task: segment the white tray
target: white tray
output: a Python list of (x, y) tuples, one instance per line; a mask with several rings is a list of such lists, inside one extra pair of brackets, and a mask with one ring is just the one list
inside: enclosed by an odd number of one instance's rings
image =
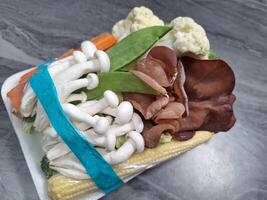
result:
[[(30, 70), (26, 70), (15, 74), (6, 79), (2, 86), (1, 93), (2, 98), (4, 103), (10, 119), (18, 138), (20, 144), (27, 164), (30, 172), (38, 194), (40, 199), (41, 200), (48, 200), (47, 191), (47, 181), (40, 167), (40, 162), (44, 154), (44, 153), (41, 147), (40, 133), (27, 134), (23, 132), (22, 127), (22, 121), (13, 114), (12, 115), (12, 110), (10, 102), (6, 95), (8, 91), (14, 87), (18, 83), (20, 76)], [(80, 198), (80, 200), (96, 200), (104, 196), (106, 194), (99, 192), (88, 195), (88, 194)], [(138, 175), (136, 175), (124, 181), (126, 182)]]

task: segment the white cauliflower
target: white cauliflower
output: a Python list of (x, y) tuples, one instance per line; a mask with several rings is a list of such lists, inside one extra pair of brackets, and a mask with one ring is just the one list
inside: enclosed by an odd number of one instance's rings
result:
[(204, 59), (207, 58), (210, 47), (209, 41), (206, 34), (205, 30), (191, 18), (187, 17), (178, 17), (171, 21), (170, 25), (172, 25), (173, 29), (166, 35), (156, 44), (157, 46), (162, 45), (167, 46), (174, 50), (176, 52), (177, 56), (187, 55), (192, 57)]
[(143, 6), (139, 7), (136, 7), (131, 10), (126, 19), (121, 20), (116, 23), (113, 27), (112, 30), (112, 34), (119, 40), (121, 40), (132, 32), (139, 30), (146, 27), (155, 26), (160, 26), (164, 25), (164, 22), (155, 15), (153, 13), (151, 10)]

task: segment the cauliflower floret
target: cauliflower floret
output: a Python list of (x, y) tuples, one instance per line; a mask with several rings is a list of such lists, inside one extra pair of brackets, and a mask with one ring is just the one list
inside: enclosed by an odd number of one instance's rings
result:
[(180, 56), (185, 55), (197, 58), (201, 58), (203, 59), (207, 58), (210, 47), (209, 41), (206, 34), (205, 30), (191, 18), (187, 17), (178, 17), (171, 21), (170, 25), (172, 25), (173, 29), (166, 35), (156, 44), (157, 46), (162, 45), (167, 46), (171, 48), (176, 52), (177, 56)]
[(165, 23), (155, 15), (153, 13), (151, 10), (143, 6), (140, 7), (136, 7), (131, 10), (126, 19), (121, 20), (114, 25), (112, 29), (112, 34), (119, 40), (121, 40), (132, 32), (139, 30), (146, 27), (161, 25), (161, 27)]

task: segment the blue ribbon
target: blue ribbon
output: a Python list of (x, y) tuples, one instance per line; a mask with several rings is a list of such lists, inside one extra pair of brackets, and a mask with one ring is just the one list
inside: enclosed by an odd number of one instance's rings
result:
[(48, 71), (47, 66), (51, 63), (46, 63), (38, 66), (38, 72), (30, 78), (30, 84), (37, 97), (45, 111), (52, 125), (58, 134), (84, 166), (88, 174), (95, 183), (99, 189), (106, 193), (111, 192), (121, 186), (123, 182), (112, 168), (78, 130), (73, 126), (71, 122), (65, 114), (58, 98), (57, 92), (52, 79)]

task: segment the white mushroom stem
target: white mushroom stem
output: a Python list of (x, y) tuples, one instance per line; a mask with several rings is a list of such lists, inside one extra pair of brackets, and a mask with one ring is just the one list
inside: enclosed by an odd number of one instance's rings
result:
[(80, 77), (85, 74), (92, 72), (108, 72), (110, 68), (110, 61), (108, 56), (104, 51), (98, 50), (97, 50), (95, 54), (96, 54), (96, 58), (86, 62), (76, 64), (71, 67), (67, 69), (62, 73), (58, 74), (55, 78), (55, 83), (64, 83), (69, 81), (78, 79)]
[[(138, 114), (134, 113), (132, 118), (130, 122), (126, 123), (127, 124), (119, 125), (115, 124), (111, 126), (107, 133), (106, 132), (107, 137), (113, 137), (113, 135), (118, 136), (124, 135), (125, 134), (131, 131), (133, 131), (142, 132), (144, 127), (144, 126), (143, 122), (141, 118)], [(106, 147), (107, 147), (108, 151), (113, 151), (115, 148), (115, 143), (113, 143), (109, 142)]]
[[(89, 100), (91, 101), (87, 101), (83, 103), (78, 104), (77, 107), (80, 107), (78, 108), (85, 112), (89, 111), (88, 110), (88, 107), (92, 108), (91, 107), (92, 105), (98, 102), (97, 100)], [(90, 114), (89, 112), (88, 114)]]
[[(95, 146), (104, 147), (106, 147), (107, 143), (107, 140), (105, 135), (103, 136), (99, 136), (98, 134), (94, 133), (94, 131), (90, 129), (84, 132), (85, 134), (86, 139), (92, 144)], [(116, 137), (114, 137), (115, 141), (116, 143)]]
[(40, 132), (42, 131), (49, 126), (49, 121), (45, 112), (43, 109), (43, 108), (40, 102), (38, 100), (36, 107), (36, 115), (33, 125), (36, 131)]
[(85, 92), (81, 91), (80, 93), (72, 94), (71, 95), (67, 97), (66, 102), (70, 103), (69, 102), (79, 101), (83, 103), (84, 102), (87, 100), (87, 96)]
[[(109, 71), (110, 65), (109, 57), (105, 52), (101, 51), (96, 53), (96, 47), (90, 42), (86, 42), (81, 44), (83, 52), (79, 51), (74, 51), (72, 56), (59, 60), (54, 62), (48, 66), (48, 70), (55, 84), (63, 84), (69, 81), (74, 80), (78, 78), (84, 74), (83, 72), (79, 77), (71, 75), (72, 71), (75, 71), (75, 65), (71, 68), (69, 67), (78, 62), (77, 66), (78, 65), (87, 65), (82, 63), (89, 63), (85, 61), (93, 57), (89, 55), (92, 55), (96, 54), (97, 59), (93, 61), (88, 65), (96, 64), (98, 65), (95, 67), (90, 67), (95, 69), (101, 68), (95, 71)], [(25, 88), (21, 103), (20, 109), (20, 113), (25, 117), (27, 117), (31, 115), (36, 103), (36, 96), (29, 84)], [(65, 71), (69, 68), (69, 73), (65, 75)], [(88, 73), (91, 71), (89, 69)], [(75, 74), (77, 75), (77, 70)]]
[(59, 86), (57, 88), (58, 93), (60, 101), (63, 102), (65, 102), (68, 96), (73, 92), (77, 90), (85, 87), (88, 89), (93, 89), (97, 87), (99, 83), (98, 77), (96, 74), (92, 73), (89, 73), (86, 78), (76, 80), (72, 81), (69, 82)]
[(65, 143), (60, 143), (56, 144), (53, 148), (48, 151), (46, 155), (49, 160), (53, 160), (57, 158), (61, 157), (69, 153), (70, 153), (70, 149), (67, 147)]
[[(24, 90), (24, 93), (21, 101), (20, 112), (24, 117), (27, 117), (31, 115), (36, 103), (36, 96), (34, 92), (29, 84), (27, 84)], [(48, 66), (48, 70), (52, 79), (58, 74), (61, 73), (72, 65), (74, 64), (74, 62), (68, 59), (69, 60), (63, 61), (59, 60), (52, 63)]]
[(55, 159), (50, 161), (50, 165), (57, 167), (71, 168), (81, 172), (84, 172), (85, 170), (81, 163), (79, 162), (75, 156), (71, 154), (68, 154), (63, 157), (65, 158), (61, 158)]
[(94, 116), (92, 116), (82, 111), (77, 107), (71, 104), (67, 103), (66, 103), (62, 105), (65, 112), (70, 118), (70, 119), (88, 124), (89, 126), (93, 127), (95, 132), (101, 134), (105, 133), (109, 128), (109, 121), (104, 117), (100, 117), (96, 115)]
[(41, 141), (42, 145), (42, 149), (46, 152), (47, 152), (51, 149), (56, 145), (61, 142), (59, 138), (57, 137), (53, 137), (48, 134), (44, 134)]
[[(95, 112), (106, 114), (115, 117), (115, 122), (118, 124), (123, 124), (127, 123), (132, 119), (133, 113), (133, 107), (131, 103), (127, 101), (124, 101), (120, 103), (118, 107), (107, 107), (104, 109), (97, 109), (95, 108), (97, 101), (93, 100), (95, 101), (90, 101), (79, 104), (78, 107), (85, 112), (92, 115), (95, 114), (97, 113)], [(101, 111), (98, 111), (99, 110)]]
[(53, 169), (63, 175), (69, 177), (76, 179), (89, 179), (89, 177), (87, 173), (86, 172), (82, 172), (78, 171), (75, 169), (71, 168), (67, 168), (55, 166), (51, 166), (51, 169)]
[(130, 131), (132, 132), (129, 132), (127, 141), (121, 146), (118, 150), (110, 152), (105, 155), (104, 154), (104, 158), (109, 164), (114, 165), (118, 164), (130, 158), (130, 157), (136, 150), (138, 153), (144, 151), (144, 140), (142, 136), (139, 132), (134, 131)]
[(46, 128), (43, 132), (45, 135), (49, 135), (50, 137), (55, 138), (58, 136), (57, 133), (53, 127), (50, 126)]
[[(66, 83), (57, 87), (58, 96), (61, 103), (64, 103), (70, 94), (76, 90), (81, 89), (79, 88), (87, 87), (88, 89), (92, 89), (96, 87), (97, 87), (98, 83), (99, 83), (98, 78), (96, 74), (95, 74), (92, 73), (87, 75), (87, 78), (81, 79), (80, 79)], [(49, 121), (39, 101), (38, 102), (36, 108), (36, 117), (34, 122), (34, 126), (37, 131), (42, 131), (49, 126)]]
[(94, 102), (96, 103), (91, 102), (86, 105), (80, 105), (79, 107), (85, 112), (91, 115), (93, 115), (100, 112), (106, 108), (109, 107), (113, 108), (117, 107), (119, 103), (119, 99), (117, 95), (113, 92), (109, 90), (106, 90), (104, 93), (103, 98), (98, 101)]
[(69, 56), (59, 60), (57, 60), (49, 65), (48, 69), (51, 76), (52, 77), (53, 77), (60, 72), (73, 65), (77, 63), (82, 63), (87, 61), (87, 58), (83, 52), (79, 51), (73, 51), (73, 52), (72, 56)]
[[(84, 131), (90, 128), (91, 126), (85, 123), (76, 121), (73, 121), (73, 124), (78, 130), (83, 131)], [(112, 125), (113, 119), (111, 116), (105, 116), (105, 117), (110, 125), (111, 123)]]

